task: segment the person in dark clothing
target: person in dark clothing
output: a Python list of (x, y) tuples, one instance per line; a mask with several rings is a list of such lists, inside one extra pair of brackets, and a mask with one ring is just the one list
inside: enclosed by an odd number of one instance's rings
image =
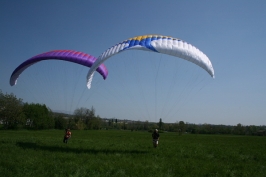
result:
[(65, 129), (65, 133), (64, 137), (63, 142), (67, 144), (69, 139), (70, 137), (71, 139), (71, 134), (72, 134), (70, 130), (71, 129)]
[(158, 132), (158, 128), (157, 130), (156, 128), (152, 134), (153, 142), (153, 146), (156, 148), (158, 145), (159, 138), (160, 136)]

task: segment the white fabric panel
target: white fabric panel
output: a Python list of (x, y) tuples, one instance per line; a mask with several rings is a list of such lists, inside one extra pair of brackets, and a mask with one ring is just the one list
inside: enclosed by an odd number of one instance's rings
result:
[(166, 39), (161, 39), (163, 40), (155, 40), (151, 42), (151, 44), (158, 52), (181, 58), (187, 60), (196, 64), (204, 69), (213, 77), (214, 77), (214, 72), (211, 64), (207, 56), (204, 54), (199, 50), (190, 44), (187, 43), (183, 41), (179, 41)]

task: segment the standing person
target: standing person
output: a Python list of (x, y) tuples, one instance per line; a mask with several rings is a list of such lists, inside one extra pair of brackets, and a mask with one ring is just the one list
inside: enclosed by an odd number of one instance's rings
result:
[(152, 134), (153, 142), (153, 146), (156, 148), (158, 145), (159, 138), (160, 136), (158, 132), (158, 128), (157, 130), (156, 128)]
[(71, 134), (72, 134), (70, 130), (71, 129), (65, 129), (65, 133), (63, 141), (64, 143), (68, 143), (69, 138), (71, 138)]

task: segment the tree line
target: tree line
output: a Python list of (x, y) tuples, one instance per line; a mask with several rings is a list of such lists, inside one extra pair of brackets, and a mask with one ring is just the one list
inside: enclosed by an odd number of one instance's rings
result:
[(17, 97), (12, 93), (10, 94), (6, 93), (4, 94), (0, 89), (0, 123), (1, 129), (31, 129), (35, 130), (50, 129), (63, 129), (67, 128), (76, 129), (100, 129), (102, 120), (100, 117), (95, 115), (95, 109), (92, 107), (91, 109), (83, 108), (79, 108), (74, 111), (74, 115), (68, 115), (59, 113), (55, 113), (48, 107), (44, 104), (28, 103), (24, 103), (22, 99)]
[(239, 123), (235, 126), (225, 125), (197, 124), (186, 123), (183, 121), (178, 121), (174, 123), (164, 123), (160, 117), (159, 122), (138, 121), (126, 120), (119, 120), (115, 118), (102, 118), (96, 114), (94, 107), (89, 108), (78, 108), (74, 111), (73, 115), (53, 112), (51, 109), (44, 104), (28, 103), (24, 103), (22, 99), (16, 97), (12, 92), (11, 94), (3, 93), (0, 89), (0, 125), (1, 129), (31, 129), (35, 130), (50, 129), (63, 129), (68, 128), (75, 130), (119, 129), (135, 131), (142, 130), (147, 131), (151, 131), (158, 128), (160, 132), (176, 132), (181, 135), (185, 133), (200, 134), (224, 134), (247, 135), (265, 135), (266, 126), (259, 126), (251, 125), (245, 126)]

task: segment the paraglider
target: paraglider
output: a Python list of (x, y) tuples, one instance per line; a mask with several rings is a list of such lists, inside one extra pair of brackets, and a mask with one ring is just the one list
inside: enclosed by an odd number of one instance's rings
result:
[[(10, 78), (10, 84), (11, 86), (15, 85), (20, 74), (26, 69), (30, 66), (38, 62), (45, 60), (61, 60), (71, 62), (85, 66), (90, 67), (91, 67), (96, 60), (96, 58), (95, 57), (85, 53), (72, 50), (54, 50), (52, 51), (46, 52), (35, 56), (25, 61), (16, 68), (13, 72)], [(100, 64), (99, 67), (97, 67), (96, 71), (102, 75), (103, 79), (107, 79), (108, 71), (104, 64)]]
[(124, 51), (131, 49), (141, 50), (153, 52), (161, 53), (173, 56), (187, 60), (199, 66), (208, 72), (210, 76), (214, 78), (214, 70), (212, 66), (211, 62), (207, 56), (202, 52), (198, 49), (192, 45), (180, 39), (175, 38), (167, 36), (157, 35), (146, 35), (134, 37), (119, 43), (108, 49), (100, 55), (91, 67), (87, 75), (87, 86), (90, 90), (93, 75), (97, 68), (105, 61), (112, 56)]

